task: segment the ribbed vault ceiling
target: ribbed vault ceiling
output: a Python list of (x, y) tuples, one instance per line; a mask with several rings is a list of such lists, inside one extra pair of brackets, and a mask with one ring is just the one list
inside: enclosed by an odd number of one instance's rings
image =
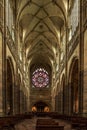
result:
[(56, 60), (56, 54), (58, 54), (60, 49), (60, 38), (59, 36), (61, 28), (65, 25), (66, 19), (66, 6), (67, 0), (18, 0), (17, 3), (17, 13), (18, 11), (17, 18), (17, 23), (22, 27), (23, 31), (23, 38), (22, 40), (23, 42), (21, 46), (22, 46), (22, 50), (24, 50), (26, 54), (26, 60), (31, 60), (31, 63), (38, 62), (42, 63), (43, 65), (43, 62), (46, 62), (46, 64), (50, 64), (51, 66), (52, 61), (55, 62)]

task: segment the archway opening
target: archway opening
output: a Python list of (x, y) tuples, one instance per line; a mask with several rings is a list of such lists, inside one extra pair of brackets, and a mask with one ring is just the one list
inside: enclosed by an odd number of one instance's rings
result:
[(49, 112), (50, 110), (49, 106), (44, 102), (40, 101), (38, 102), (36, 102), (32, 107), (32, 111), (35, 112)]
[(79, 111), (79, 72), (78, 63), (78, 59), (76, 59), (73, 65), (71, 76), (71, 112), (74, 113), (78, 113)]
[(6, 73), (6, 114), (8, 114), (8, 115), (13, 113), (13, 75), (12, 68), (11, 63), (12, 65), (10, 58), (7, 59)]

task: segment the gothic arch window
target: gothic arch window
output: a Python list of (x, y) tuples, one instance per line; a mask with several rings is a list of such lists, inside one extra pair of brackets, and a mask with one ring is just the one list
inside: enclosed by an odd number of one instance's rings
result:
[(37, 88), (42, 88), (50, 86), (49, 85), (49, 75), (47, 71), (43, 68), (37, 68), (32, 74), (32, 82), (33, 86)]

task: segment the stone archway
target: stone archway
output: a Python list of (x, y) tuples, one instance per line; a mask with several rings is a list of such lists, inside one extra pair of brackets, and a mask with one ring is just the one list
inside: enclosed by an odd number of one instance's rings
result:
[(79, 67), (78, 60), (76, 57), (72, 62), (71, 66), (70, 70), (71, 68), (70, 73), (70, 82), (69, 80), (70, 84), (69, 88), (70, 86), (69, 91), (70, 95), (69, 93), (70, 97), (68, 97), (72, 100), (70, 100), (71, 104), (70, 102), (71, 105), (69, 106), (71, 111), (71, 113), (78, 113), (79, 111)]
[(9, 56), (6, 62), (7, 63), (6, 66), (6, 114), (12, 114), (13, 112), (13, 93), (14, 79), (14, 71), (12, 61), (10, 57)]
[[(32, 107), (32, 110), (34, 110), (37, 112), (49, 112), (50, 110), (50, 108), (47, 103), (46, 103), (42, 101), (40, 101), (36, 102)], [(34, 108), (35, 109), (33, 109), (33, 108)]]

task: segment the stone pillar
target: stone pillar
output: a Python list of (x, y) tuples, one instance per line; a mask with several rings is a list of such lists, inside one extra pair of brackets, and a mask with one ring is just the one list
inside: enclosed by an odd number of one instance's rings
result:
[(83, 91), (83, 113), (87, 113), (87, 28), (84, 33), (84, 77), (83, 75), (84, 79), (83, 84), (84, 84)]
[(58, 112), (58, 95), (56, 95), (55, 98), (55, 111)]
[(69, 89), (68, 85), (64, 87), (64, 114), (69, 114)]
[(2, 33), (0, 31), (0, 113), (2, 113), (3, 112), (2, 107)]
[(22, 113), (22, 90), (20, 90), (20, 113)]
[(62, 88), (60, 95), (60, 102), (61, 114), (64, 114), (64, 99), (63, 94), (63, 90)]
[(15, 84), (14, 91), (14, 113), (17, 114), (17, 99), (18, 101), (17, 96), (17, 86)]
[(58, 95), (58, 114), (60, 110), (59, 107), (60, 106), (59, 103), (60, 103), (59, 100), (59, 92)]
[(24, 113), (24, 94), (22, 90), (20, 92), (20, 113)]
[(61, 90), (58, 94), (58, 113), (62, 114), (63, 112), (63, 92)]
[(71, 100), (72, 102), (71, 98), (72, 100), (71, 89), (71, 85), (72, 87), (71, 83), (68, 83), (68, 101), (67, 106), (68, 104), (67, 108), (68, 106), (68, 114), (72, 114), (72, 108), (71, 110), (72, 104)]
[(5, 114), (6, 112), (6, 99), (5, 101), (6, 97), (6, 92), (5, 94), (6, 86), (6, 35), (5, 20), (5, 7), (4, 9), (5, 5), (5, 1), (4, 3), (5, 0), (0, 0), (0, 113), (1, 113)]
[(52, 111), (55, 111), (55, 97), (53, 95), (52, 100)]

